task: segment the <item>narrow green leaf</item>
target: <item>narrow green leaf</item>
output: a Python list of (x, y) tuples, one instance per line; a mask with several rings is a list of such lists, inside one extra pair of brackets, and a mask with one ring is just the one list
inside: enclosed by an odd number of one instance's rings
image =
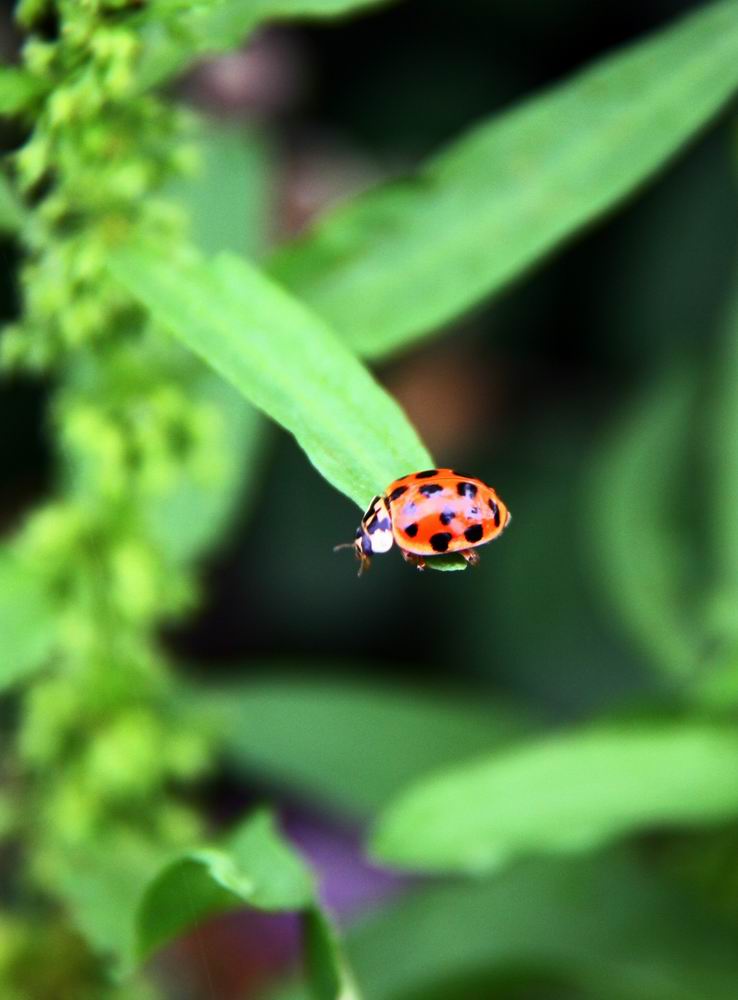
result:
[(380, 188), (339, 208), (302, 240), (278, 253), (271, 272), (344, 334), (352, 348), (366, 356), (377, 358), (448, 322), (517, 277), (592, 220), (613, 207), (663, 165), (724, 105), (738, 85), (738, 6), (731, 0), (705, 7), (655, 35), (609, 57), (552, 90), (476, 128), (413, 178)]
[(348, 15), (361, 10), (382, 4), (388, 4), (391, 0), (214, 0), (199, 13), (197, 24), (200, 31), (201, 51), (218, 51), (232, 48), (261, 23), (279, 20), (312, 19), (331, 19)]
[(258, 774), (286, 783), (303, 793), (360, 815), (369, 814), (412, 781), (428, 771), (497, 747), (513, 738), (523, 728), (510, 709), (442, 692), (435, 693), (365, 682), (343, 682), (335, 680), (301, 680), (297, 676), (276, 678), (272, 667), (269, 679), (215, 689), (188, 689), (179, 695), (176, 705), (185, 726), (206, 731), (219, 745), (231, 764), (251, 774)]
[(648, 655), (671, 677), (683, 678), (695, 673), (704, 660), (704, 640), (696, 619), (693, 587), (697, 574), (690, 556), (690, 519), (684, 515), (694, 481), (689, 459), (689, 432), (694, 416), (695, 384), (689, 372), (681, 372), (657, 383), (627, 416), (611, 440), (600, 442), (589, 493), (590, 541), (603, 593)]
[(544, 739), (426, 778), (401, 796), (382, 816), (372, 842), (375, 856), (391, 864), (428, 870), (482, 872), (502, 867), (516, 857), (533, 853), (582, 851), (623, 835), (658, 826), (693, 826), (734, 817), (738, 814), (738, 733), (735, 728), (689, 722), (609, 726)]
[(111, 269), (136, 299), (149, 310), (152, 316), (256, 406), (292, 433), (321, 474), (364, 509), (373, 495), (382, 492), (393, 479), (414, 470), (432, 466), (431, 458), (399, 407), (332, 331), (304, 306), (246, 262), (224, 253), (208, 263), (199, 258), (171, 260), (152, 250), (138, 247), (119, 250), (111, 255)]
[(45, 665), (52, 650), (55, 633), (53, 611), (43, 583), (20, 557), (10, 549), (0, 549), (0, 692), (21, 681)]
[(267, 912), (298, 912), (306, 924), (306, 959), (313, 997), (317, 1000), (352, 1000), (356, 995), (330, 923), (319, 908), (311, 872), (278, 832), (271, 814), (262, 811), (251, 816), (220, 846), (197, 849), (167, 858), (150, 846), (125, 838), (86, 849), (83, 857), (67, 856), (65, 869), (56, 872), (57, 888), (68, 904), (77, 926), (97, 951), (114, 959), (119, 975), (127, 975), (159, 949), (214, 915), (248, 907)]
[(155, 6), (155, 20), (148, 16), (142, 20), (144, 51), (139, 71), (141, 86), (150, 87), (181, 71), (196, 58), (236, 48), (261, 24), (278, 20), (335, 18), (385, 3), (390, 0), (212, 0), (208, 3), (200, 3), (192, 10), (184, 9), (180, 0), (160, 0)]

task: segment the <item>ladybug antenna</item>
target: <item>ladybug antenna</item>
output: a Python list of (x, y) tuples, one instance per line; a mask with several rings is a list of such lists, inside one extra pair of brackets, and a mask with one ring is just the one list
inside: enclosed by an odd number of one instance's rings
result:
[(348, 543), (342, 543), (337, 545), (333, 547), (333, 552), (337, 552), (344, 549), (356, 547), (354, 542), (350, 542)]

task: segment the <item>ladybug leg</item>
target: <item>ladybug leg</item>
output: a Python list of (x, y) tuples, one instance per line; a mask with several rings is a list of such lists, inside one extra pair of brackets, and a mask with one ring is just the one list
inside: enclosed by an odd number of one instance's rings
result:
[(473, 567), (478, 566), (480, 559), (479, 552), (475, 549), (468, 549), (470, 550), (463, 551), (459, 553), (465, 560), (468, 566)]
[(401, 550), (402, 556), (405, 562), (415, 566), (419, 571), (423, 571), (426, 565), (425, 560), (423, 557)]

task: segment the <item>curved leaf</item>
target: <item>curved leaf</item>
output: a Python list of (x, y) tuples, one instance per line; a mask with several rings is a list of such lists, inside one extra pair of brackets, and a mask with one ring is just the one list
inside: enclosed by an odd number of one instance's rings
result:
[(207, 262), (200, 258), (167, 260), (154, 250), (137, 247), (118, 250), (110, 261), (114, 273), (151, 315), (255, 405), (293, 434), (317, 469), (364, 510), (373, 495), (382, 492), (392, 480), (411, 471), (433, 466), (432, 460), (399, 407), (322, 320), (252, 266), (230, 254), (222, 254)]
[(387, 863), (420, 869), (479, 872), (499, 868), (522, 854), (583, 851), (622, 835), (662, 825), (694, 826), (738, 816), (738, 731), (731, 727), (688, 722), (610, 726), (540, 740), (427, 778), (409, 789), (382, 815), (373, 839), (373, 854)]
[[(151, 247), (136, 246), (112, 252), (109, 265), (116, 276), (153, 317), (257, 407), (291, 433), (323, 476), (365, 510), (372, 496), (383, 493), (389, 483), (408, 472), (433, 466), (431, 458), (397, 403), (380, 386), (364, 366), (316, 315), (244, 260), (224, 252), (207, 262), (193, 253), (169, 261)], [(467, 569), (462, 556), (454, 555), (427, 560), (429, 568), (441, 571)]]
[(266, 911), (297, 911), (310, 909), (314, 903), (314, 888), (311, 874), (293, 851), (280, 837), (269, 813), (258, 813), (243, 824), (222, 848), (206, 848), (181, 855), (162, 869), (146, 888), (139, 904), (135, 920), (136, 942), (136, 959), (143, 960), (164, 944), (174, 939), (194, 924), (211, 916), (248, 905)]
[(78, 856), (68, 852), (65, 870), (56, 872), (57, 889), (69, 906), (75, 923), (96, 951), (114, 958), (119, 975), (127, 975), (159, 949), (212, 916), (239, 909), (252, 908), (268, 912), (299, 912), (305, 925), (306, 964), (313, 997), (317, 1000), (353, 1000), (356, 995), (331, 925), (319, 907), (311, 872), (278, 832), (271, 814), (261, 811), (251, 816), (221, 845), (188, 851), (167, 859), (149, 845), (127, 840), (103, 841)]
[(592, 220), (613, 207), (664, 164), (725, 104), (738, 85), (738, 6), (731, 0), (702, 8), (676, 24), (601, 61), (570, 80), (473, 130), (412, 178), (370, 192), (337, 209), (302, 240), (276, 254), (271, 272), (342, 332), (355, 350), (370, 358), (384, 355), (441, 326), (517, 277)]

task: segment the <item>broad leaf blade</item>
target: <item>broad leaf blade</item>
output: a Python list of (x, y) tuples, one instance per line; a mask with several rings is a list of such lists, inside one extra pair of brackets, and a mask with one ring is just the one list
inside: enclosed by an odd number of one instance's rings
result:
[(385, 862), (422, 869), (478, 872), (500, 868), (519, 855), (586, 850), (625, 834), (666, 825), (690, 827), (738, 816), (738, 731), (726, 726), (682, 722), (632, 726), (611, 726), (545, 739), (424, 779), (400, 797), (381, 817), (373, 842), (374, 854)]
[(293, 434), (317, 469), (336, 487), (364, 508), (374, 494), (382, 492), (394, 478), (434, 464), (401, 410), (350, 351), (317, 316), (246, 262), (225, 253), (208, 262), (198, 259), (167, 260), (153, 250), (139, 247), (118, 250), (111, 258), (113, 272), (158, 321), (259, 408)]
[(732, 0), (703, 8), (669, 28), (606, 59), (567, 82), (472, 131), (413, 178), (378, 189), (339, 208), (304, 239), (278, 253), (271, 272), (342, 332), (355, 350), (370, 358), (386, 354), (451, 320), (525, 272), (535, 262), (620, 201), (669, 160), (723, 106), (738, 86), (738, 6)]
[(223, 847), (198, 850), (180, 856), (165, 867), (147, 887), (139, 905), (136, 921), (136, 950), (138, 959), (142, 960), (167, 942), (173, 940), (188, 928), (212, 915), (248, 906), (268, 911), (297, 911), (310, 909), (315, 901), (312, 877), (305, 866), (279, 836), (270, 815), (262, 813), (251, 818)]
[(75, 923), (96, 951), (114, 959), (119, 975), (127, 975), (159, 949), (213, 915), (250, 907), (264, 912), (295, 912), (301, 915), (306, 927), (306, 961), (312, 997), (316, 1000), (350, 1000), (356, 996), (330, 922), (319, 909), (312, 877), (304, 862), (281, 837), (269, 812), (258, 812), (250, 817), (221, 845), (193, 850), (165, 858), (159, 848), (123, 837), (96, 845), (78, 856), (68, 851), (64, 867), (55, 869), (56, 891), (66, 900)]
[(296, 676), (275, 679), (271, 670), (270, 679), (206, 690), (189, 689), (180, 695), (176, 706), (186, 727), (204, 730), (214, 738), (231, 764), (248, 773), (269, 777), (349, 812), (368, 815), (413, 780), (432, 770), (507, 743), (523, 728), (510, 709), (446, 692), (428, 692), (366, 682), (347, 683), (334, 680), (303, 681)]

